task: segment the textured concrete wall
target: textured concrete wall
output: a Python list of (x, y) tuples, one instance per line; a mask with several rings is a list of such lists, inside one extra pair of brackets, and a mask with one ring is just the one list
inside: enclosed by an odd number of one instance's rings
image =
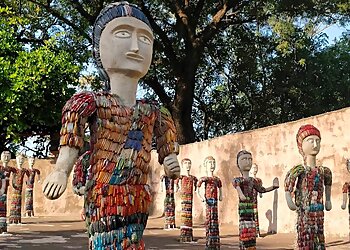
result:
[[(192, 174), (198, 177), (205, 176), (205, 170), (202, 164), (205, 157), (211, 155), (216, 158), (217, 168), (214, 174), (220, 177), (223, 183), (223, 201), (219, 203), (219, 222), (232, 224), (232, 234), (238, 233), (237, 194), (231, 184), (232, 178), (240, 175), (236, 163), (236, 155), (242, 148), (252, 152), (254, 161), (259, 167), (258, 177), (262, 179), (265, 187), (271, 186), (273, 178), (277, 176), (280, 181), (280, 188), (276, 191), (264, 194), (263, 198), (259, 199), (259, 214), (261, 231), (266, 232), (269, 226), (276, 227), (278, 232), (295, 232), (296, 214), (288, 209), (285, 201), (283, 188), (284, 178), (288, 170), (296, 164), (302, 163), (302, 159), (298, 152), (295, 137), (298, 128), (304, 124), (311, 123), (320, 129), (322, 138), (321, 145), (321, 150), (317, 158), (319, 163), (330, 168), (333, 173), (332, 200), (333, 208), (331, 212), (325, 212), (325, 228), (326, 234), (339, 235), (343, 236), (348, 234), (348, 211), (340, 209), (342, 196), (341, 189), (344, 182), (350, 180), (350, 176), (347, 172), (345, 166), (346, 157), (350, 157), (348, 150), (350, 143), (350, 139), (346, 131), (347, 123), (350, 119), (350, 108), (344, 109), (300, 120), (246, 132), (233, 134), (201, 142), (181, 146), (179, 160), (189, 157), (192, 161)], [(51, 215), (69, 213), (78, 213), (82, 205), (82, 199), (72, 193), (70, 179), (68, 189), (61, 198), (55, 201), (50, 201), (44, 198), (41, 192), (41, 184), (36, 184), (34, 194), (36, 215)], [(163, 211), (163, 201), (165, 194), (159, 191), (159, 179), (163, 172), (162, 167), (156, 162), (157, 156), (153, 151), (151, 165), (153, 166), (149, 181), (154, 193), (154, 202), (150, 211), (152, 216), (160, 216)], [(205, 206), (195, 195), (194, 200), (194, 222), (204, 222), (205, 214)], [(43, 179), (54, 165), (48, 160), (39, 160), (35, 165), (42, 173)], [(177, 224), (180, 225), (180, 195), (176, 194), (177, 208)], [(10, 164), (14, 166), (14, 160)], [(24, 167), (28, 167), (26, 162)]]

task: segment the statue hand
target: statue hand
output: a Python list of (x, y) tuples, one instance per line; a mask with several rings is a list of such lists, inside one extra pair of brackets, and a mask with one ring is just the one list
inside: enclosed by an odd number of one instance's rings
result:
[(176, 154), (170, 154), (164, 158), (164, 162), (163, 162), (165, 174), (169, 177), (173, 179), (175, 179), (179, 178), (180, 174), (180, 169), (179, 162), (178, 162)]
[(43, 183), (43, 192), (46, 197), (51, 200), (59, 198), (63, 193), (65, 190), (67, 186), (68, 177), (66, 173), (61, 171), (55, 170), (49, 174), (45, 179)]
[(246, 196), (242, 194), (241, 196), (240, 194), (240, 200), (243, 201), (247, 200), (247, 197)]
[(326, 211), (330, 211), (332, 208), (332, 206), (331, 201), (326, 201), (325, 203), (325, 207)]
[(279, 188), (279, 180), (276, 176), (273, 181), (273, 186), (275, 189)]
[(344, 202), (341, 206), (341, 207), (344, 211), (346, 208), (346, 204)]

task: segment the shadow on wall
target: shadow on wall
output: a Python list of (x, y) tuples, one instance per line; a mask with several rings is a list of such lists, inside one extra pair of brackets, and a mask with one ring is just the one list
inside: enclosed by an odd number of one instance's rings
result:
[(278, 198), (278, 189), (274, 190), (274, 194), (273, 205), (272, 212), (269, 208), (265, 214), (265, 215), (269, 222), (268, 231), (267, 229), (267, 234), (276, 234), (277, 232), (277, 218)]

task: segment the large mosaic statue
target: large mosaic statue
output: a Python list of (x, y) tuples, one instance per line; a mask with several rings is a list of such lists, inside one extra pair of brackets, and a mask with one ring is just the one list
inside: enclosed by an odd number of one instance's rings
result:
[(271, 191), (277, 189), (279, 186), (279, 182), (276, 177), (273, 181), (273, 186), (266, 188), (262, 187), (262, 182), (253, 177), (249, 177), (249, 172), (252, 167), (252, 154), (245, 150), (241, 150), (237, 155), (237, 165), (242, 175), (241, 177), (237, 177), (233, 179), (232, 183), (234, 188), (237, 190), (239, 198), (239, 206), (238, 210), (239, 214), (239, 236), (240, 242), (239, 246), (241, 250), (252, 250), (256, 249), (256, 230), (255, 211), (256, 207), (257, 193), (263, 193)]
[(9, 223), (12, 224), (19, 224), (21, 223), (21, 219), (22, 197), (22, 193), (24, 177), (27, 173), (27, 170), (23, 168), (24, 159), (25, 159), (23, 154), (20, 153), (16, 155), (16, 159), (17, 167), (15, 170), (14, 174), (12, 176), (12, 183), (13, 191), (11, 199)]
[(39, 184), (40, 182), (40, 171), (37, 169), (33, 168), (35, 162), (35, 158), (33, 157), (29, 157), (28, 160), (29, 168), (27, 172), (28, 178), (26, 182), (25, 199), (25, 212), (28, 217), (34, 216), (33, 201), (33, 193), (35, 178), (37, 174)]
[(163, 186), (165, 186), (166, 196), (165, 194), (164, 203), (164, 214), (165, 218), (164, 225), (164, 229), (174, 229), (176, 228), (175, 217), (175, 199), (174, 195), (175, 189), (174, 191), (175, 184), (175, 180), (165, 175), (161, 175), (160, 185), (160, 189), (162, 193), (164, 189)]
[[(349, 239), (350, 237), (350, 182), (345, 182), (342, 189), (343, 197), (343, 201), (341, 207), (344, 211), (346, 208), (348, 202), (348, 207), (349, 217)], [(349, 158), (346, 162), (347, 171), (350, 173), (350, 161)], [(349, 199), (349, 203), (348, 201), (348, 197)]]
[(194, 176), (190, 174), (191, 166), (191, 160), (187, 158), (183, 158), (181, 162), (182, 168), (186, 169), (186, 175), (181, 175), (179, 179), (175, 180), (179, 183), (181, 194), (181, 215), (180, 238), (180, 242), (193, 242), (193, 223), (192, 219), (193, 197), (193, 188), (196, 192), (198, 179)]
[[(209, 250), (220, 249), (219, 223), (218, 218), (218, 200), (221, 201), (222, 199), (222, 183), (219, 177), (212, 175), (216, 167), (215, 159), (211, 156), (205, 157), (204, 164), (207, 172), (207, 176), (200, 178), (197, 185), (197, 193), (203, 202), (206, 202), (206, 247), (205, 249)], [(200, 194), (200, 189), (203, 182), (205, 186), (205, 193), (204, 197)]]
[(6, 233), (7, 231), (7, 224), (6, 220), (7, 210), (7, 194), (8, 188), (10, 181), (10, 177), (11, 173), (15, 173), (16, 169), (12, 167), (8, 166), (8, 164), (11, 158), (11, 153), (8, 151), (3, 151), (1, 154), (1, 160), (3, 164), (0, 168), (0, 178), (1, 182), (0, 199), (0, 233)]
[(74, 170), (74, 191), (85, 195), (85, 201), (84, 205), (88, 227), (90, 249), (144, 249), (143, 233), (148, 219), (148, 209), (152, 198), (150, 188), (147, 184), (153, 134), (155, 134), (159, 163), (164, 165), (164, 169), (167, 176), (175, 179), (179, 177), (180, 169), (177, 159), (178, 148), (174, 124), (170, 114), (165, 108), (159, 108), (155, 102), (136, 101), (136, 92), (139, 79), (147, 73), (151, 63), (154, 36), (149, 22), (143, 12), (137, 7), (126, 2), (110, 4), (102, 10), (95, 22), (93, 29), (93, 44), (94, 56), (105, 80), (107, 92), (84, 92), (74, 95), (66, 104), (63, 109), (60, 150), (54, 171), (48, 175), (43, 184), (43, 191), (46, 197), (53, 199), (60, 197), (66, 188), (68, 177), (84, 143), (85, 124), (88, 123), (90, 134), (90, 150), (79, 160), (89, 164), (77, 164), (78, 169)]
[[(258, 212), (258, 194), (261, 199), (262, 197), (262, 193), (260, 193), (254, 189), (253, 190), (253, 200), (254, 206), (253, 204), (254, 215), (254, 219), (256, 226), (256, 236), (259, 237), (260, 235), (259, 219)], [(258, 166), (257, 164), (253, 164), (250, 172), (251, 172), (253, 176), (252, 177), (257, 181), (260, 186), (262, 186), (262, 181), (260, 178), (256, 177), (258, 170)]]
[[(331, 196), (332, 174), (329, 168), (316, 165), (316, 156), (320, 150), (321, 135), (319, 130), (312, 125), (308, 124), (300, 127), (297, 133), (296, 138), (299, 151), (304, 159), (304, 164), (297, 165), (288, 172), (285, 178), (285, 195), (288, 206), (292, 211), (296, 210), (297, 214), (297, 246), (299, 250), (314, 249), (325, 249), (324, 224), (324, 208), (328, 211), (332, 209), (331, 202)], [(295, 198), (295, 203), (292, 199), (293, 194)], [(325, 193), (325, 203), (324, 200), (324, 191)]]

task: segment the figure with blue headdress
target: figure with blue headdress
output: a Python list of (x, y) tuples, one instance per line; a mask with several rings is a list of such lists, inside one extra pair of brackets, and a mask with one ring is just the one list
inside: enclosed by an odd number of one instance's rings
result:
[[(150, 167), (152, 138), (155, 134), (159, 163), (164, 165), (165, 174), (174, 179), (179, 178), (180, 168), (177, 158), (178, 148), (174, 123), (168, 110), (153, 102), (142, 100), (136, 100), (136, 92), (139, 80), (147, 73), (151, 63), (154, 37), (150, 24), (145, 15), (137, 6), (125, 2), (111, 3), (102, 10), (95, 22), (93, 30), (93, 51), (95, 59), (106, 84), (106, 90), (102, 92), (83, 92), (75, 95), (64, 105), (63, 112), (60, 145), (60, 151), (54, 171), (46, 178), (43, 184), (43, 192), (48, 199), (55, 199), (60, 197), (66, 188), (68, 177), (74, 166), (73, 190), (78, 194), (84, 195), (84, 208), (88, 229), (90, 249), (145, 249), (145, 245), (142, 239), (143, 233), (147, 223), (149, 206), (152, 201), (150, 188), (147, 183)], [(88, 124), (90, 135), (90, 149), (78, 158), (79, 154), (84, 145), (85, 124)]]

